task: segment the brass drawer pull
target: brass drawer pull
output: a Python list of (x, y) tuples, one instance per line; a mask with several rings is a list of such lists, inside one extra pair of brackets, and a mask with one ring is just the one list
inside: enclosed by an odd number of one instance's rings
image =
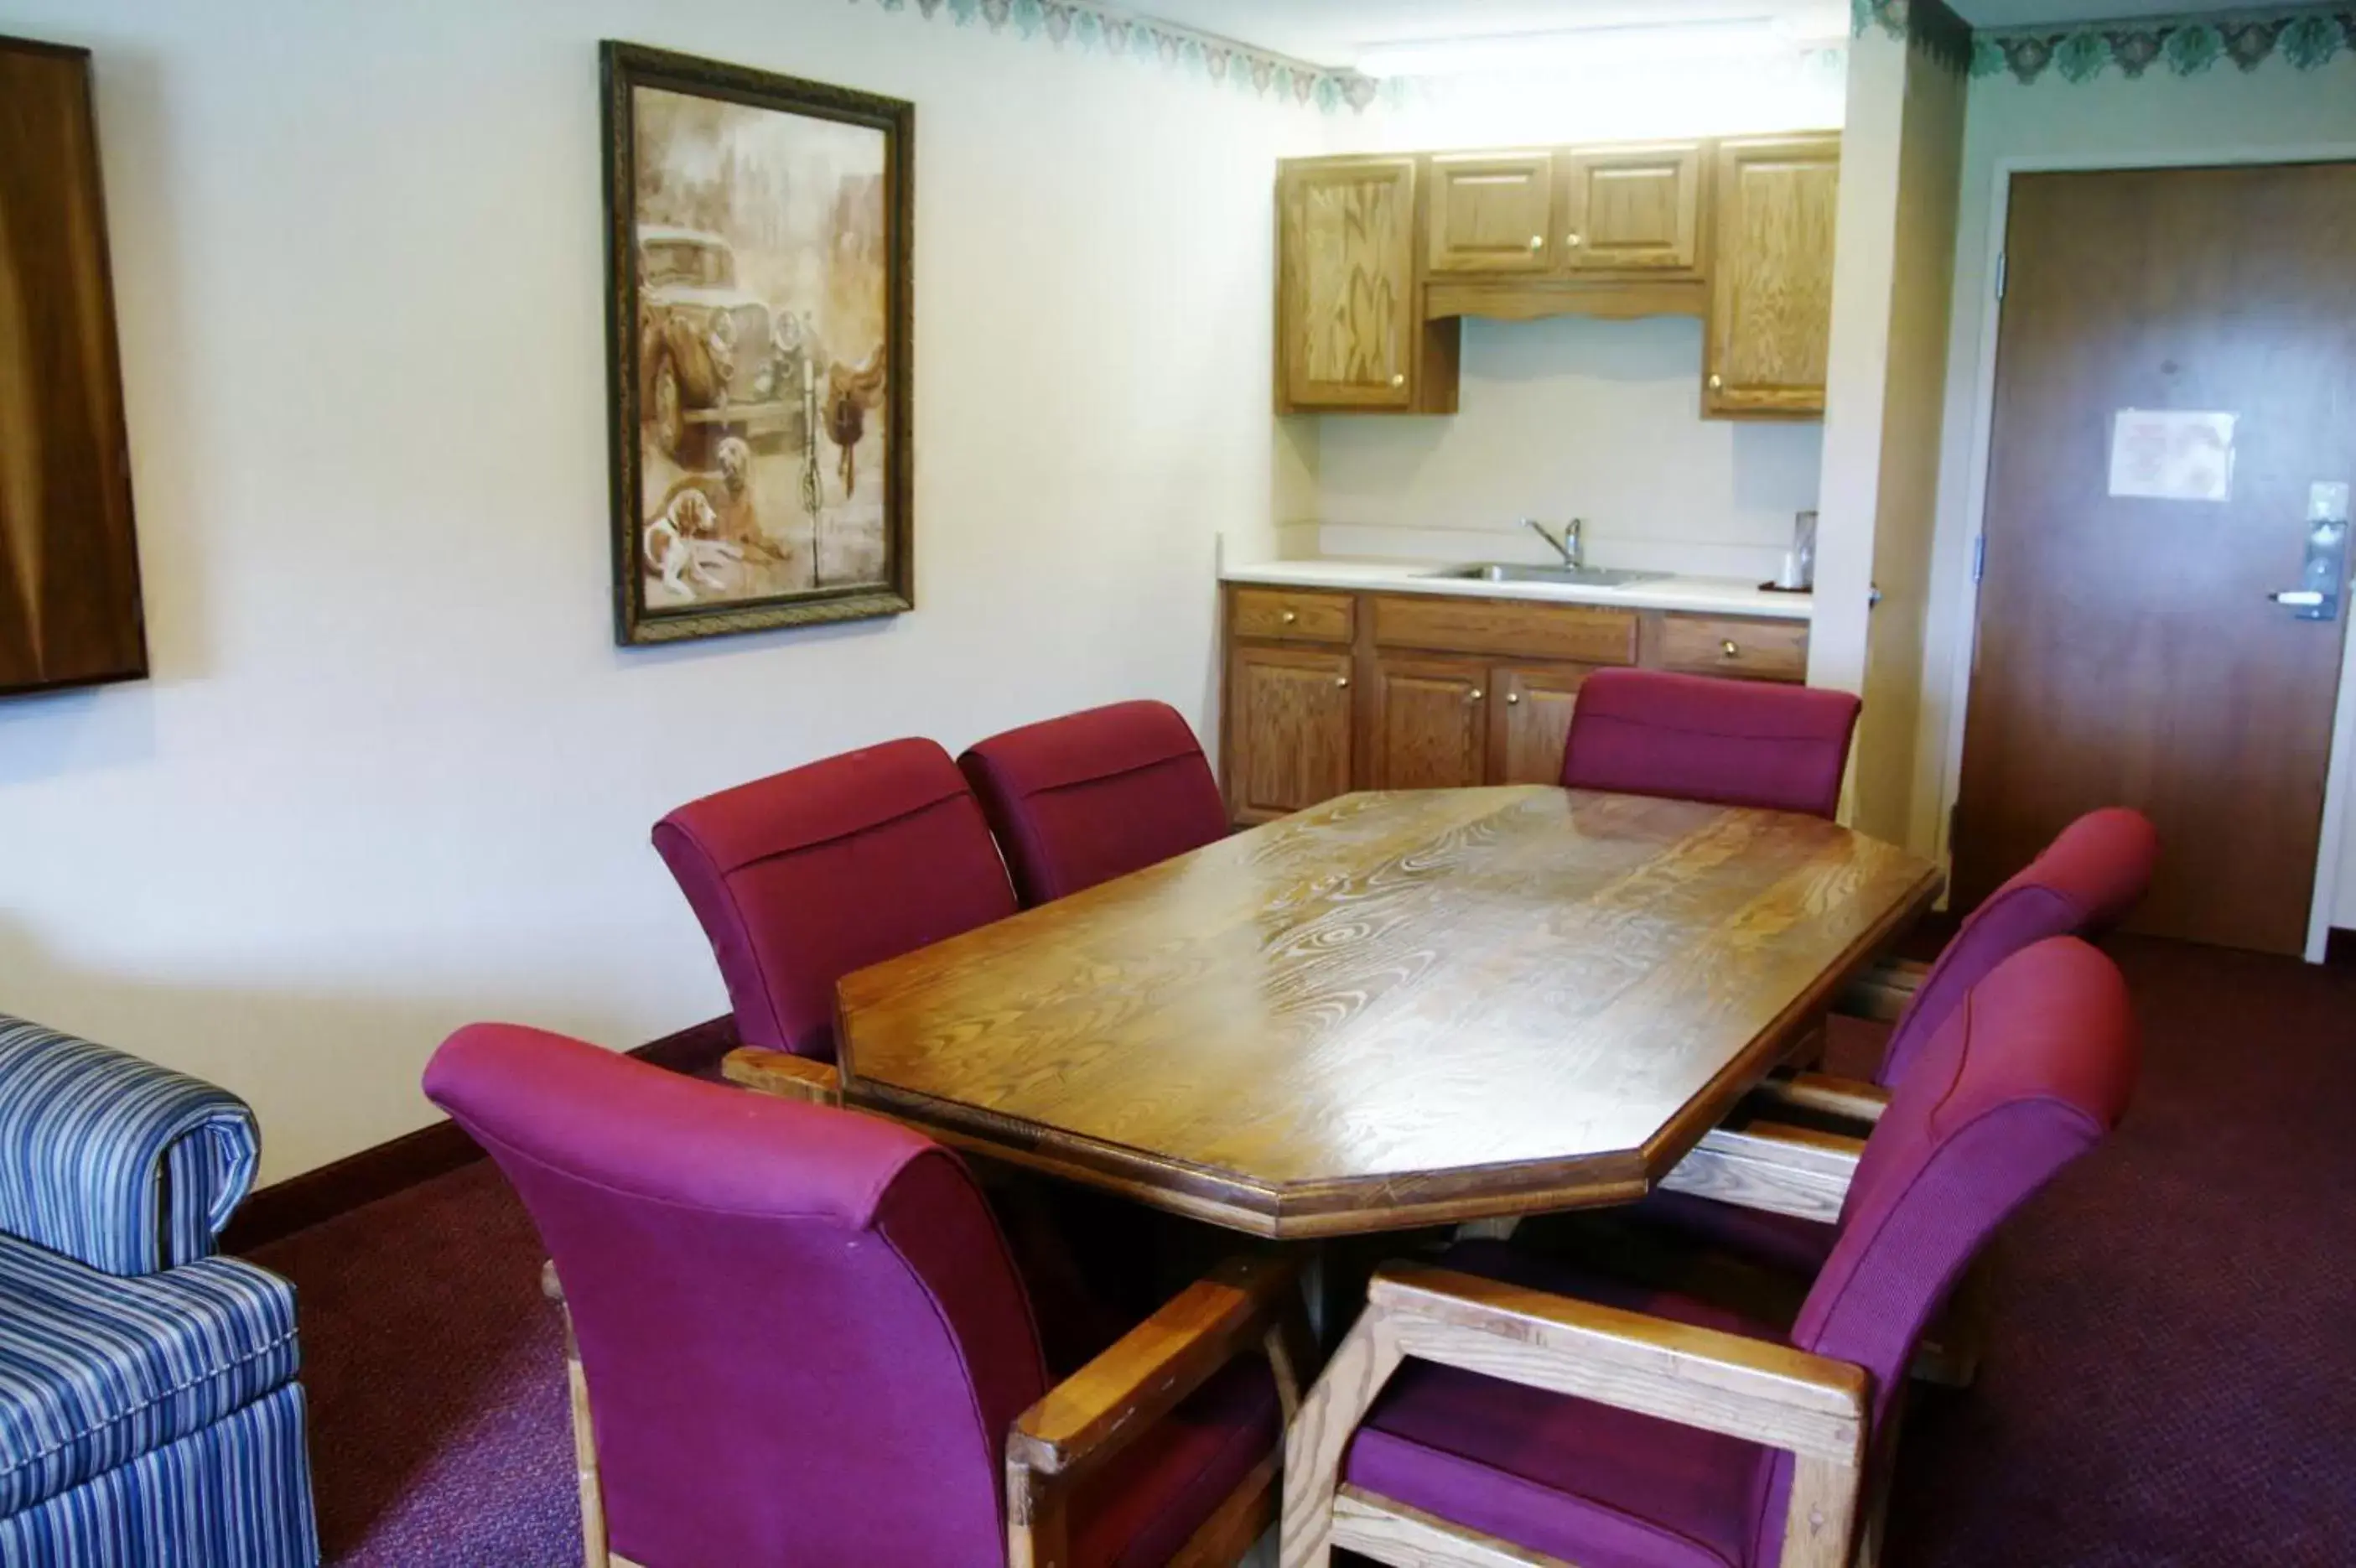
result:
[(1731, 639), (1722, 640), (1720, 647), (1721, 656), (1730, 659), (1739, 657), (1740, 650), (1737, 643)]
[(1350, 684), (1349, 677), (1337, 677), (1335, 682), (1336, 688), (1347, 688)]
[(1480, 688), (1472, 688), (1468, 694), (1468, 701), (1476, 703), (1483, 700), (1484, 693)]
[(1280, 617), (1282, 624), (1289, 625), (1296, 623), (1298, 619), (1297, 612), (1289, 608), (1282, 611)]
[(1521, 700), (1520, 693), (1509, 693), (1506, 699), (1508, 705), (1517, 705)]

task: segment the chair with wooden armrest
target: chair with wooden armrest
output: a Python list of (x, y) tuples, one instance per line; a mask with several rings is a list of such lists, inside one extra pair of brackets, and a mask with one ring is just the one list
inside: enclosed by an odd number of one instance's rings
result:
[(593, 1568), (734, 1563), (921, 1568), (995, 1562), (1024, 1568), (1231, 1563), (1274, 1519), (1281, 1422), (1292, 1404), (1299, 1290), (1288, 1266), (1269, 1258), (1236, 1259), (1189, 1288), (1059, 1382), (1051, 1382), (1025, 1283), (977, 1186), (957, 1156), (910, 1130), (873, 1117), (723, 1089), (537, 1030), (479, 1025), (451, 1036), (427, 1068), (426, 1090), (490, 1152), (530, 1212), (562, 1285), (588, 1564)]
[(1005, 855), (1018, 897), (1026, 908), (1043, 904), (1216, 841), (1229, 831), (1227, 812), (1214, 773), (1193, 731), (1178, 711), (1161, 702), (1131, 700), (1012, 729), (978, 742), (958, 758)]
[[(2012, 955), (2055, 936), (2098, 937), (2126, 917), (2148, 886), (2158, 851), (2157, 832), (2141, 814), (2123, 807), (2089, 812), (2071, 824), (2032, 862), (1974, 910), (1932, 965), (1880, 965), (1843, 993), (1840, 1006), (1861, 1008), (1893, 1024), (1872, 1083), (1859, 1083), (1818, 1072), (1772, 1076), (1751, 1098), (1748, 1111), (1774, 1120), (1802, 1113), (1863, 1133), (1878, 1120), (1894, 1090), (1970, 992)], [(1639, 1208), (1643, 1219), (1772, 1265), (1814, 1272), (1831, 1250), (1831, 1232), (1821, 1225), (1711, 1201), (1715, 1195), (1672, 1190), (1651, 1197)]]
[(982, 813), (957, 766), (937, 742), (913, 737), (842, 754), (699, 799), (671, 811), (653, 827), (653, 839), (712, 943), (736, 1021), (741, 1050), (787, 1054), (826, 1063), (834, 1061), (835, 992), (842, 975), (1014, 913), (1013, 892)]
[(1871, 1480), (1887, 1472), (1908, 1358), (1972, 1257), (2008, 1215), (2116, 1123), (2134, 1079), (2135, 1037), (2123, 980), (2093, 948), (2062, 938), (2019, 953), (1985, 982), (1900, 1088), (1857, 1164), (1831, 1254), (1787, 1330), (1682, 1294), (1598, 1278), (1564, 1261), (1492, 1241), (1461, 1243), (1434, 1268), (1388, 1269), (1288, 1431), (1283, 1568), (1322, 1566), (1337, 1545), (1404, 1568), (1613, 1563), (1661, 1568), (1844, 1568), (1856, 1559)]

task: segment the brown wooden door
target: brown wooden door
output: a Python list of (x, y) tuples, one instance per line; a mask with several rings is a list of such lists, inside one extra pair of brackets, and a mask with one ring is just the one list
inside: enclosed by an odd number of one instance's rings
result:
[(1351, 683), (1351, 657), (1347, 651), (1239, 645), (1231, 652), (1225, 763), (1230, 811), (1237, 820), (1258, 821), (1286, 814), (1348, 791), (1351, 784), (1354, 693)]
[(1502, 668), (1492, 671), (1490, 709), (1491, 742), (1489, 781), (1498, 784), (1559, 784), (1577, 692), (1591, 668), (1584, 665), (1542, 665)]
[(1438, 156), (1431, 159), (1429, 266), (1432, 273), (1528, 273), (1547, 270), (1552, 263), (1556, 179), (1552, 156), (1546, 153)]
[(1371, 788), (1395, 789), (1471, 787), (1484, 782), (1486, 744), (1486, 666), (1475, 662), (1384, 655), (1378, 659), (1368, 708), (1366, 776)]
[(1703, 167), (1699, 145), (1688, 143), (1652, 146), (1580, 150), (1566, 156), (1559, 253), (1564, 266), (1581, 271), (1633, 271), (1654, 274), (1692, 271), (1697, 263)]
[(1720, 142), (1712, 185), (1714, 231), (1706, 356), (1706, 414), (1821, 414), (1825, 405), (1840, 138), (1827, 134)]
[(1414, 257), (1417, 163), (1411, 156), (1323, 160), (1286, 166), (1280, 182), (1280, 237), (1279, 323), (1285, 402), (1293, 407), (1410, 407), (1415, 318)]
[[(2136, 927), (2180, 938), (2289, 953), (2305, 945), (2345, 619), (2302, 621), (2266, 596), (2300, 585), (2311, 485), (2356, 477), (2356, 165), (2022, 175), (2013, 182), (1975, 658), (1954, 842), (1955, 897), (1968, 908), (2082, 811), (2114, 802), (2145, 810), (2160, 829), (2163, 859)], [(2207, 411), (2235, 413), (2229, 499), (2144, 499), (2112, 494), (2112, 440), (2119, 410)]]

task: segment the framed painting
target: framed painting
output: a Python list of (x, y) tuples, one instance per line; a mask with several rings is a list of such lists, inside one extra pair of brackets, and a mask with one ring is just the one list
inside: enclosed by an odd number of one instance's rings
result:
[(907, 102), (610, 41), (603, 46), (607, 189), (608, 365), (616, 641), (633, 645), (893, 615), (913, 608), (911, 285), (914, 106)]

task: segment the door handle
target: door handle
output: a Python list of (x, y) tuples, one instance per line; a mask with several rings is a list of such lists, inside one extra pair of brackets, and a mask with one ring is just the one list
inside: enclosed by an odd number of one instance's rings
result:
[(2301, 608), (2319, 607), (2325, 603), (2325, 596), (2319, 590), (2302, 589), (2276, 591), (2266, 596), (2274, 602), (2289, 607)]

